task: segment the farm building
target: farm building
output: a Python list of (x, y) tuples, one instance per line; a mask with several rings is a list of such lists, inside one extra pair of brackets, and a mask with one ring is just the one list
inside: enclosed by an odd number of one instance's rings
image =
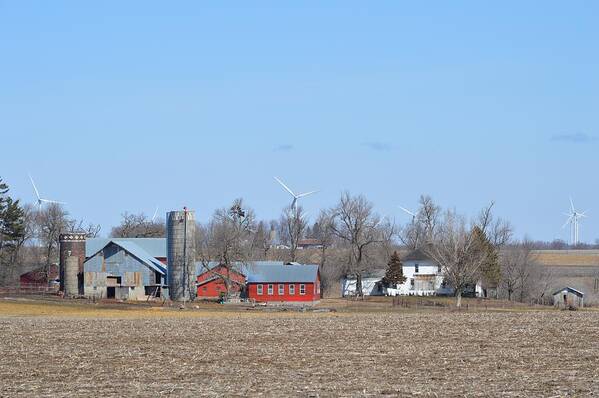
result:
[(120, 238), (116, 239), (91, 239), (87, 241), (86, 250), (86, 260), (84, 264), (84, 296), (95, 297), (140, 300), (152, 295), (159, 295), (166, 282), (166, 267), (164, 263), (166, 256), (166, 240), (162, 238)]
[[(309, 264), (287, 263), (276, 261), (256, 261), (246, 264), (239, 265), (231, 277), (238, 282), (236, 289), (242, 297), (258, 302), (267, 303), (306, 304), (320, 301), (320, 277), (318, 265)], [(198, 277), (198, 297), (216, 297), (226, 290), (222, 278), (218, 277), (213, 271), (197, 265), (197, 269), (202, 270)], [(223, 267), (214, 266), (215, 272), (223, 271)], [(239, 289), (243, 283), (243, 289)]]
[[(384, 278), (386, 270), (382, 269), (375, 270), (363, 275), (362, 282), (362, 290), (364, 295), (408, 295), (421, 296), (444, 295), (453, 295), (454, 289), (444, 282), (443, 271), (440, 266), (433, 261), (423, 249), (416, 249), (405, 255), (402, 260), (402, 268), (403, 274), (406, 279), (404, 283), (387, 288), (383, 287), (382, 279)], [(347, 275), (342, 280), (342, 292), (343, 296), (351, 296), (356, 294), (356, 278), (352, 275)], [(481, 283), (477, 283), (465, 292), (463, 296), (482, 296), (482, 291)]]
[(58, 278), (59, 271), (57, 264), (51, 264), (48, 269), (48, 272), (46, 272), (46, 267), (42, 266), (28, 272), (21, 274), (19, 279), (20, 287), (24, 288), (31, 287), (45, 287), (54, 284)]
[(584, 305), (584, 293), (570, 287), (565, 287), (553, 293), (553, 298), (554, 306), (558, 308), (582, 308)]
[[(382, 285), (382, 280), (385, 275), (385, 269), (380, 269), (367, 272), (362, 274), (362, 295), (369, 296), (384, 295), (384, 289)], [(357, 295), (357, 277), (353, 274), (349, 274), (341, 279), (341, 286), (342, 296), (344, 297)]]
[(246, 276), (242, 273), (234, 269), (229, 270), (223, 266), (216, 263), (212, 263), (206, 267), (196, 265), (197, 273), (197, 297), (202, 298), (218, 298), (227, 291), (223, 277), (231, 280), (230, 293), (237, 294), (241, 293), (242, 287), (246, 281)]

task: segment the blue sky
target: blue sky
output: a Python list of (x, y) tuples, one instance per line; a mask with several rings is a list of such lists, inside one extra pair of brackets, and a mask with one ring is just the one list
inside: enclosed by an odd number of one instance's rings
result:
[(562, 228), (570, 194), (580, 210), (589, 209), (589, 219), (583, 221), (581, 239), (591, 242), (599, 237), (599, 190), (595, 178), (599, 163), (599, 24), (599, 3), (590, 1), (418, 2), (149, 2), (37, 2), (0, 0), (0, 176), (11, 185), (13, 194), (28, 202), (34, 199), (26, 174), (31, 172), (44, 196), (66, 201), (73, 216), (102, 224), (106, 234), (124, 211), (153, 213), (157, 204), (162, 212), (188, 205), (203, 220), (236, 197), (243, 196), (261, 218), (276, 218), (289, 199), (272, 178), (276, 174), (298, 191), (323, 190), (303, 202), (309, 212), (333, 205), (343, 190), (365, 194), (382, 214), (396, 217), (397, 222), (409, 221), (396, 205), (414, 208), (420, 194), (428, 193), (440, 204), (471, 216), (492, 199), (499, 215), (512, 221), (518, 235), (541, 239), (568, 238), (568, 230)]

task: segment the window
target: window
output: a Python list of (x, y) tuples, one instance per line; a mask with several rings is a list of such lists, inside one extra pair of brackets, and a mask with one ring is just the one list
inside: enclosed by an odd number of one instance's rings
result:
[(442, 269), (441, 265), (438, 265), (438, 273), (441, 273), (442, 271)]
[(274, 289), (274, 288), (273, 284), (268, 284), (268, 293), (266, 294), (271, 295), (273, 295)]
[(289, 287), (289, 294), (291, 295), (295, 295), (295, 286), (294, 284), (290, 284)]
[(418, 273), (419, 271), (419, 264), (415, 264), (415, 273)]
[(257, 287), (257, 295), (262, 295), (263, 293), (263, 286), (262, 284), (258, 284)]
[(414, 279), (410, 279), (410, 285), (413, 289), (415, 283)]
[(305, 284), (300, 284), (300, 286), (299, 291), (300, 295), (305, 295), (306, 291), (305, 292), (306, 288), (305, 290)]
[(284, 284), (278, 284), (278, 295), (284, 295)]

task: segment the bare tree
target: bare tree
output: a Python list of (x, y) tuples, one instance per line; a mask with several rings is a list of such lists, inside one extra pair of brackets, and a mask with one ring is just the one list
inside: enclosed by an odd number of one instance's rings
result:
[(484, 262), (485, 256), (481, 255), (478, 248), (477, 239), (470, 229), (466, 225), (464, 218), (451, 211), (447, 211), (438, 229), (432, 244), (425, 246), (425, 250), (430, 257), (442, 268), (445, 279), (454, 290), (456, 298), (456, 306), (460, 308), (462, 295), (469, 285), (476, 283), (480, 269)]
[(372, 264), (369, 257), (369, 250), (377, 243), (382, 241), (381, 234), (379, 228), (381, 221), (380, 217), (374, 213), (372, 203), (367, 200), (364, 196), (352, 196), (348, 191), (342, 194), (338, 204), (332, 211), (333, 216), (331, 226), (333, 234), (343, 242), (347, 248), (347, 271), (356, 276), (356, 294), (363, 297), (362, 284), (362, 278), (363, 274)]
[(68, 212), (60, 204), (54, 203), (49, 203), (45, 208), (38, 212), (36, 217), (38, 226), (38, 237), (44, 248), (44, 269), (47, 278), (49, 274), (50, 264), (58, 262), (58, 253), (59, 237), (60, 233), (67, 231), (69, 225)]
[(507, 293), (508, 300), (513, 300), (515, 292), (520, 292), (520, 301), (523, 301), (527, 293), (527, 289), (530, 279), (533, 274), (534, 262), (531, 253), (530, 246), (527, 241), (515, 244), (502, 250), (500, 258), (501, 278), (501, 286)]
[(153, 237), (165, 237), (166, 229), (164, 221), (154, 221), (148, 218), (144, 213), (136, 214), (132, 214), (125, 212), (122, 216), (121, 224), (113, 228), (111, 232), (111, 237), (130, 238), (140, 238), (144, 237), (148, 238)]
[(404, 245), (409, 249), (414, 250), (432, 242), (434, 240), (440, 215), (441, 209), (438, 205), (436, 205), (431, 197), (427, 195), (421, 195), (419, 202), (419, 208), (416, 214), (408, 224), (400, 230), (399, 238)]
[(306, 218), (306, 214), (301, 206), (295, 205), (297, 206), (290, 206), (285, 208), (281, 216), (280, 224), (283, 240), (289, 243), (289, 261), (293, 262), (297, 260), (297, 250), (299, 242), (303, 237), (307, 226)]
[[(241, 264), (248, 265), (253, 254), (254, 246), (255, 218), (253, 210), (244, 206), (242, 199), (236, 199), (230, 207), (217, 210), (206, 228), (202, 228), (201, 237), (198, 243), (198, 256), (205, 270), (223, 281), (229, 298), (233, 284), (237, 283), (233, 277), (236, 266)], [(210, 266), (213, 261), (218, 266)]]

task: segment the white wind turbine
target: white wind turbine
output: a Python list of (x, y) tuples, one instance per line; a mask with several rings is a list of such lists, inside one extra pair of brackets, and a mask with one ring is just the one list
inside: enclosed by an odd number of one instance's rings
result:
[(579, 220), (582, 218), (586, 218), (586, 211), (582, 212), (579, 212), (575, 209), (572, 198), (570, 196), (570, 205), (571, 205), (569, 213), (564, 213), (568, 218), (562, 227), (563, 229), (570, 223), (571, 231), (571, 245), (576, 246), (579, 242)]
[(152, 222), (154, 222), (158, 214), (158, 207), (157, 205), (154, 213), (151, 219)]
[(317, 190), (304, 193), (296, 194), (286, 185), (278, 178), (274, 177), (275, 180), (288, 192), (292, 195), (293, 199), (290, 207), (293, 209), (297, 209), (297, 201), (301, 198), (318, 192)]
[(398, 205), (398, 207), (406, 213), (412, 216), (412, 223), (414, 223), (414, 222), (418, 216), (417, 214), (403, 207)]
[(42, 205), (45, 203), (65, 204), (67, 203), (53, 200), (46, 199), (41, 197), (33, 179), (29, 173), (29, 178), (30, 180), (36, 195), (38, 208), (41, 212)]

